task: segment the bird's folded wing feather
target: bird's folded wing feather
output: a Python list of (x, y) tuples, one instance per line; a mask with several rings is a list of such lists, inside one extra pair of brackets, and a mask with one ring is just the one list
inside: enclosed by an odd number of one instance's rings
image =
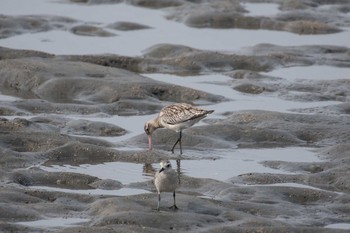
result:
[(190, 105), (186, 104), (176, 104), (163, 108), (159, 115), (162, 119), (162, 121), (168, 124), (176, 124), (180, 123), (203, 116), (207, 114), (207, 111), (206, 111), (202, 109), (196, 108)]

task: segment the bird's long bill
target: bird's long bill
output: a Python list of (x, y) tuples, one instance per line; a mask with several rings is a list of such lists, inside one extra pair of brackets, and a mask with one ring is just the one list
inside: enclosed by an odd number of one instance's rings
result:
[(153, 146), (152, 145), (152, 137), (153, 136), (149, 135), (148, 136), (149, 150), (152, 150)]

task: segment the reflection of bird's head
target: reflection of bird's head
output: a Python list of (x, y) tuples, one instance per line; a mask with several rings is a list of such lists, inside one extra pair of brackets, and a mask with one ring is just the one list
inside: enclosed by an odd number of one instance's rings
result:
[(167, 172), (167, 171), (172, 169), (172, 168), (171, 164), (169, 160), (165, 160), (167, 161), (161, 161), (160, 164), (161, 170), (160, 168), (159, 173), (163, 172), (163, 171)]

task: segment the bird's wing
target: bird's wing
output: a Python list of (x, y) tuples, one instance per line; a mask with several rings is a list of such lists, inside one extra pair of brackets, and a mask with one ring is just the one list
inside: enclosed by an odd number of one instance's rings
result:
[(171, 124), (176, 124), (180, 123), (206, 115), (208, 112), (205, 110), (191, 106), (191, 105), (185, 103), (181, 103), (179, 104), (174, 104), (166, 107), (162, 109), (159, 115), (164, 123)]

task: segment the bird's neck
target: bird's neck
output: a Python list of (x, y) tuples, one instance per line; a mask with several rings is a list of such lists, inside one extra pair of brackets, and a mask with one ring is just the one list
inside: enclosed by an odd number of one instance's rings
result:
[(164, 128), (164, 127), (161, 123), (159, 117), (155, 118), (152, 120), (152, 126), (156, 129), (160, 128)]

